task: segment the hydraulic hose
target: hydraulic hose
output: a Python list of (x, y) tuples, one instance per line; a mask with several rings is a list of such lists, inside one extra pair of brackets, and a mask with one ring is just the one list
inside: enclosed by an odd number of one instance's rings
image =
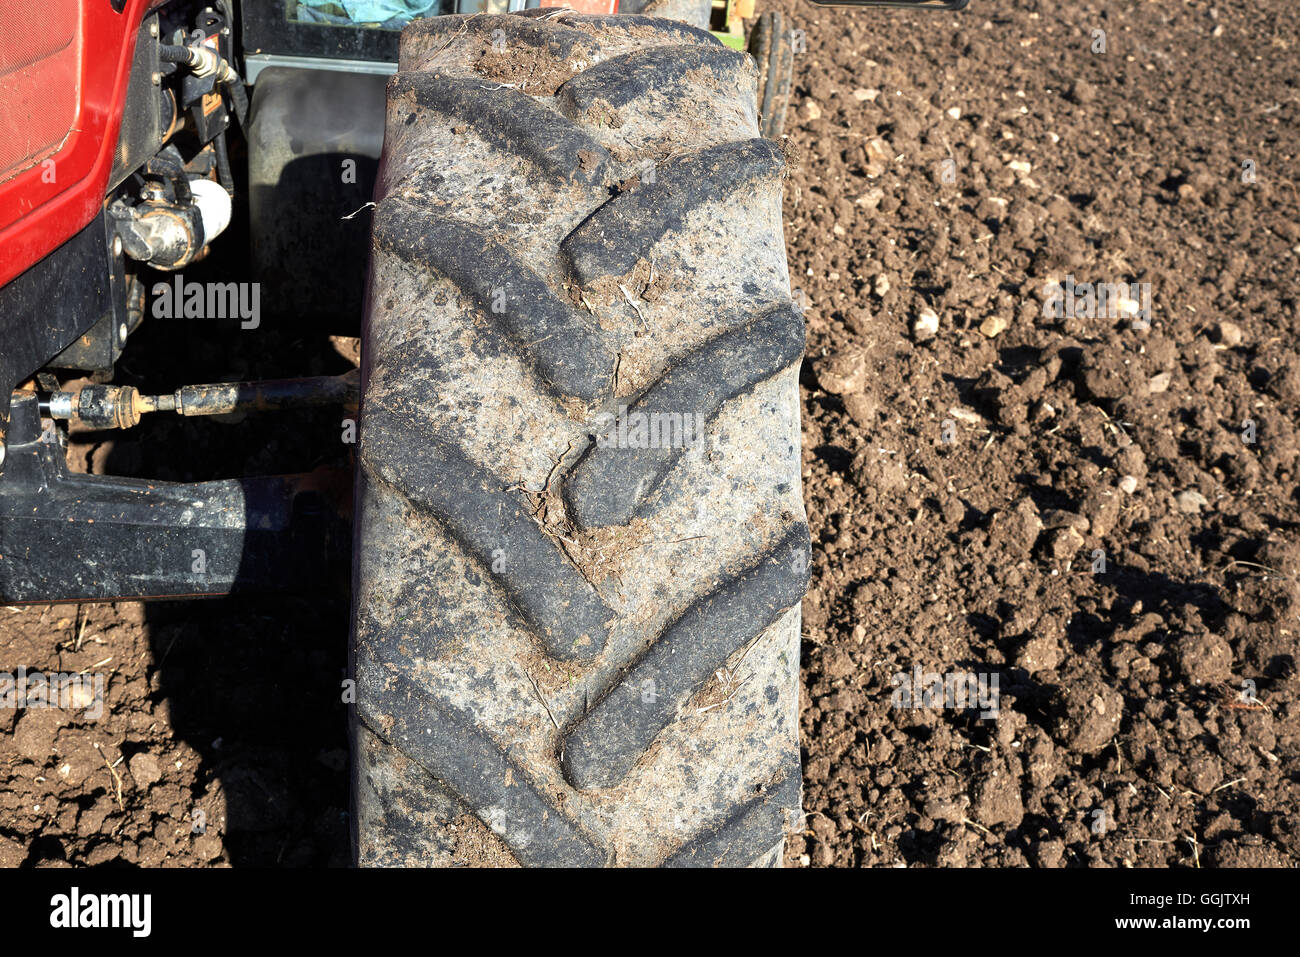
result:
[(218, 177), (221, 184), (232, 198), (235, 194), (235, 184), (229, 158), (225, 130), (217, 135), (213, 141)]
[(220, 83), (226, 84), (239, 79), (238, 74), (231, 65), (214, 50), (200, 43), (187, 46), (161, 45), (159, 51), (160, 60), (189, 67), (198, 78), (213, 77)]
[(196, 44), (189, 46), (163, 45), (159, 47), (160, 61), (189, 67), (197, 77), (213, 76), (218, 83), (226, 87), (236, 119), (242, 128), (246, 123), (249, 103), (243, 81), (235, 69), (223, 58), (212, 49), (201, 44)]

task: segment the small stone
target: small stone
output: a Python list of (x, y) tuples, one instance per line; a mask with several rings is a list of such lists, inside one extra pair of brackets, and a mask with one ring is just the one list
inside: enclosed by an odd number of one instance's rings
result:
[(1210, 504), (1203, 494), (1196, 490), (1192, 489), (1178, 493), (1175, 497), (1175, 504), (1179, 511), (1188, 514), (1199, 514), (1201, 510)]
[(883, 189), (879, 187), (874, 187), (855, 199), (854, 204), (863, 207), (868, 210), (872, 210), (876, 209), (884, 198), (885, 194)]
[(143, 789), (147, 788), (161, 779), (161, 771), (157, 758), (146, 752), (141, 752), (131, 757), (128, 764), (132, 777), (138, 786)]
[(1026, 161), (1012, 161), (1007, 164), (1009, 169), (1023, 175), (1028, 175), (1032, 170), (1032, 165)]
[(804, 112), (808, 121), (815, 121), (821, 118), (823, 114), (821, 107), (813, 99), (807, 99), (804, 104)]
[(1164, 372), (1151, 377), (1148, 381), (1148, 390), (1150, 394), (1159, 394), (1167, 391), (1172, 380), (1172, 374), (1169, 372)]
[(1076, 555), (1086, 542), (1083, 535), (1073, 526), (1054, 530), (1049, 537), (1048, 552), (1052, 558), (1058, 561), (1068, 560)]
[(852, 96), (859, 102), (874, 102), (879, 95), (879, 90), (868, 88), (858, 88), (852, 91)]
[(1136, 317), (1142, 312), (1142, 306), (1140, 301), (1121, 295), (1116, 298), (1116, 311), (1119, 317), (1129, 319)]
[(957, 107), (952, 107), (947, 110), (946, 113), (951, 119), (956, 120), (960, 119), (961, 115), (961, 110)]
[(1135, 493), (1138, 487), (1138, 479), (1132, 475), (1125, 475), (1119, 480), (1118, 487), (1125, 495), (1131, 495)]
[(880, 273), (875, 278), (873, 286), (876, 295), (882, 298), (891, 290), (891, 284), (888, 275), (884, 273)]
[(913, 336), (918, 342), (928, 340), (937, 335), (939, 324), (939, 318), (932, 308), (923, 307), (913, 322), (912, 329)]
[(860, 392), (865, 384), (868, 376), (868, 370), (865, 360), (865, 355), (859, 350), (842, 350), (834, 353), (818, 361), (815, 368), (818, 381), (822, 388), (827, 392), (841, 396)]
[(879, 176), (887, 170), (890, 162), (892, 153), (887, 142), (882, 137), (872, 137), (866, 141), (863, 148), (866, 164), (866, 171), (869, 176), (874, 177)]
[(996, 337), (1008, 328), (1009, 324), (1008, 320), (1003, 316), (999, 314), (995, 314), (986, 318), (979, 327), (980, 333), (987, 338), (991, 339)]
[(1239, 326), (1229, 321), (1222, 321), (1217, 324), (1216, 330), (1218, 341), (1229, 348), (1240, 346), (1245, 338)]

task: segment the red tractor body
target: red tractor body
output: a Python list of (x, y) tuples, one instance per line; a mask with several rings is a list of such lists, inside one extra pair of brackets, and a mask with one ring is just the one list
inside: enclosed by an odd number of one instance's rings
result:
[(144, 15), (166, 0), (127, 0), (120, 13), (109, 0), (49, 0), (39, 3), (8, 6), (0, 12), (0, 287), (22, 273), (89, 224), (102, 208), (122, 119), (137, 33)]

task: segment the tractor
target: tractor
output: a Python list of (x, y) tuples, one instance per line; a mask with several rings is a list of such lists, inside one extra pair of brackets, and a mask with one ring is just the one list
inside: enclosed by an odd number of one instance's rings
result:
[[(788, 23), (746, 0), (588, 0), (546, 9), (508, 0), (16, 0), (0, 11), (0, 599), (4, 604), (214, 596), (268, 589), (351, 588), (352, 636), (342, 695), (350, 711), (352, 848), (358, 865), (776, 865), (801, 809), (798, 716), (800, 610), (811, 550), (801, 497), (798, 379), (805, 327), (791, 295), (781, 223), (782, 133), (796, 44)], [(300, 407), (335, 410), (351, 474), (239, 475), (199, 482), (145, 480), (69, 469), (69, 429), (136, 429), (144, 417), (272, 415)], [(142, 389), (122, 375), (123, 354), (143, 324), (220, 321), (231, 336), (257, 336), (278, 324), (360, 336), (359, 367), (341, 375), (190, 383), (183, 353), (169, 358), (167, 390)], [(865, 4), (958, 9), (963, 1)]]

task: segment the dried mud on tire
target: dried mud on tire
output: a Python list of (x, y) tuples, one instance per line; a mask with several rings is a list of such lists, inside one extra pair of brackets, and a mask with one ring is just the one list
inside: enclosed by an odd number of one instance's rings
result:
[[(796, 734), (799, 603), (807, 581), (808, 539), (799, 486), (797, 377), (805, 332), (791, 301), (780, 218), (783, 157), (758, 131), (753, 61), (702, 32), (670, 23), (558, 13), (540, 16), (459, 16), (421, 22), (403, 34), (400, 70), (392, 82), (375, 221), (360, 430), (354, 666), (357, 686), (353, 781), (357, 858), (361, 864), (744, 865), (780, 863), (785, 834), (799, 822), (800, 768)], [(516, 48), (529, 51), (516, 89), (488, 84)]]

